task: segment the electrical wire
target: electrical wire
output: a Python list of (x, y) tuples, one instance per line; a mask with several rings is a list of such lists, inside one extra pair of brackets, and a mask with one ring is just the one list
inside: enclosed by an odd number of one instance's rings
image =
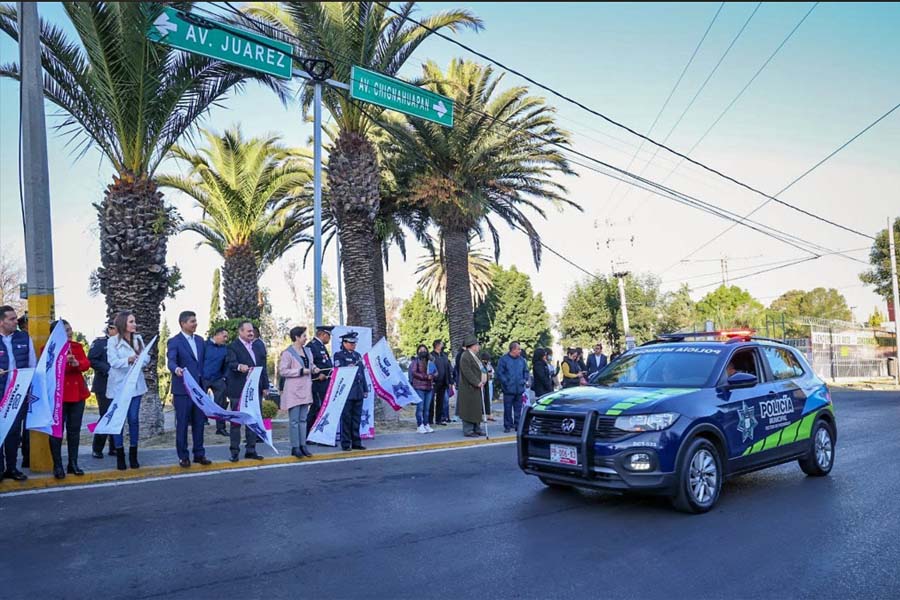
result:
[[(723, 1), (719, 6), (712, 19), (709, 23), (676, 81), (647, 131), (648, 136), (651, 134), (680, 84), (689, 68), (693, 62), (713, 26), (717, 20), (725, 5)], [(627, 165), (626, 170), (630, 170), (634, 163), (638, 155), (646, 142), (642, 139), (634, 154)], [(618, 189), (618, 182), (612, 189), (604, 206), (609, 204)], [(601, 208), (601, 213), (606, 212)]]
[(428, 26), (421, 22), (390, 7), (389, 3), (378, 1), (379, 5), (402, 18), (418, 25), (432, 34), (453, 44), (489, 62), (518, 76), (541, 89), (602, 119), (609, 123), (659, 147), (699, 167), (752, 192), (783, 205), (794, 209), (815, 219), (833, 226), (874, 241), (874, 237), (821, 216), (802, 209), (766, 193), (740, 180), (730, 176), (702, 162), (696, 160), (662, 143), (657, 141), (561, 92), (526, 75), (520, 71), (512, 68), (481, 52)]
[[(663, 144), (667, 143), (684, 118), (731, 51), (746, 29), (762, 5), (759, 1), (755, 7), (731, 41), (714, 66), (670, 129), (663, 140)], [(642, 176), (650, 166), (652, 162), (658, 154), (661, 147), (657, 146), (650, 160), (644, 165), (640, 173)], [(617, 210), (622, 201), (626, 200), (630, 187), (612, 209), (613, 213)]]
[[(836, 149), (808, 169), (781, 189), (776, 195), (780, 195), (788, 190), (827, 161), (836, 155), (887, 117), (900, 107), (900, 102), (885, 113), (869, 124), (842, 144)], [(682, 259), (682, 261), (689, 258), (719, 239), (739, 224), (735, 222), (713, 237), (699, 246)], [(751, 216), (766, 206), (771, 201), (765, 200), (744, 216), (747, 217)]]
[[(686, 153), (690, 156), (743, 95), (752, 84), (793, 36), (800, 27), (807, 19), (819, 4), (819, 2), (815, 2), (799, 21), (763, 63), (750, 79), (713, 122)], [(672, 175), (680, 168), (684, 161), (680, 159), (675, 168), (664, 178), (663, 183), (667, 182)], [(646, 203), (646, 198), (632, 213), (633, 217)]]

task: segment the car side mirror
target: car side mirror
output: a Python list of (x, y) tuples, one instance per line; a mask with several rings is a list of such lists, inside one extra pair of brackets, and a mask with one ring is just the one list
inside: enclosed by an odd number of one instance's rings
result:
[(728, 388), (742, 388), (755, 386), (758, 382), (757, 376), (749, 373), (738, 372), (728, 377), (727, 382)]

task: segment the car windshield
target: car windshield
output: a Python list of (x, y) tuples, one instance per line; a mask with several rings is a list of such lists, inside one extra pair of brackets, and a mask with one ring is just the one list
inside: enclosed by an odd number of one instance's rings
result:
[(722, 349), (713, 347), (695, 346), (649, 346), (644, 348), (636, 348), (620, 358), (598, 374), (591, 382), (595, 385), (614, 387), (621, 386), (677, 387), (700, 387), (707, 382), (715, 367)]

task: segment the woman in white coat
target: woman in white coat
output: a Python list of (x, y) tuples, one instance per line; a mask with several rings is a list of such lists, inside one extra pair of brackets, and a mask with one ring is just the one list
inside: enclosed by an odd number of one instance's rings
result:
[[(110, 366), (107, 389), (107, 393), (110, 398), (116, 398), (124, 385), (127, 374), (145, 346), (141, 336), (136, 333), (137, 328), (135, 317), (130, 311), (122, 311), (117, 314), (114, 321), (118, 334), (109, 339), (107, 347), (107, 360)], [(129, 462), (131, 468), (139, 468), (137, 452), (139, 433), (139, 415), (141, 399), (147, 388), (143, 374), (138, 379), (134, 394), (127, 408), (127, 422), (129, 430)], [(121, 432), (113, 437), (116, 450), (118, 470), (126, 470), (123, 436)]]
[(279, 376), (284, 378), (284, 384), (281, 394), (281, 408), (289, 411), (289, 432), (291, 443), (291, 454), (299, 459), (312, 456), (307, 447), (306, 437), (308, 409), (313, 402), (312, 389), (312, 377), (318, 375), (319, 371), (314, 364), (312, 353), (306, 346), (308, 336), (305, 327), (294, 327), (288, 332), (293, 343), (281, 353), (279, 364)]

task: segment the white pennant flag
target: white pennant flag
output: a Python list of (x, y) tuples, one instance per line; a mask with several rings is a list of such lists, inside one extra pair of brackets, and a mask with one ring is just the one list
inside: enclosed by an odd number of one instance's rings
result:
[(248, 373), (238, 406), (238, 411), (250, 417), (249, 421), (243, 424), (252, 431), (278, 454), (272, 439), (271, 430), (267, 429), (261, 413), (261, 400), (259, 390), (259, 383), (262, 372), (262, 367), (252, 367)]
[(0, 401), (0, 445), (4, 442), (23, 404), (28, 399), (28, 390), (31, 385), (35, 369), (14, 369), (8, 375), (8, 386)]
[(32, 380), (32, 386), (26, 423), (27, 429), (39, 431), (55, 437), (62, 437), (63, 426), (61, 417), (62, 409), (63, 384), (69, 343), (63, 322), (60, 318), (51, 333), (38, 361)]
[(313, 428), (307, 439), (310, 441), (332, 446), (335, 446), (337, 428), (340, 422), (342, 412), (359, 367), (348, 367), (334, 368), (327, 392), (323, 401), (322, 406), (314, 423)]
[(391, 352), (386, 340), (382, 338), (364, 357), (364, 361), (374, 387), (376, 395), (384, 400), (397, 412), (404, 406), (411, 403), (418, 403), (420, 399)]
[(129, 369), (123, 384), (104, 415), (95, 425), (92, 433), (99, 434), (108, 434), (117, 435), (122, 433), (128, 410), (131, 402), (136, 393), (138, 377), (143, 377), (142, 369), (149, 359), (149, 353), (157, 339), (155, 335), (150, 343), (145, 346), (138, 357)]

